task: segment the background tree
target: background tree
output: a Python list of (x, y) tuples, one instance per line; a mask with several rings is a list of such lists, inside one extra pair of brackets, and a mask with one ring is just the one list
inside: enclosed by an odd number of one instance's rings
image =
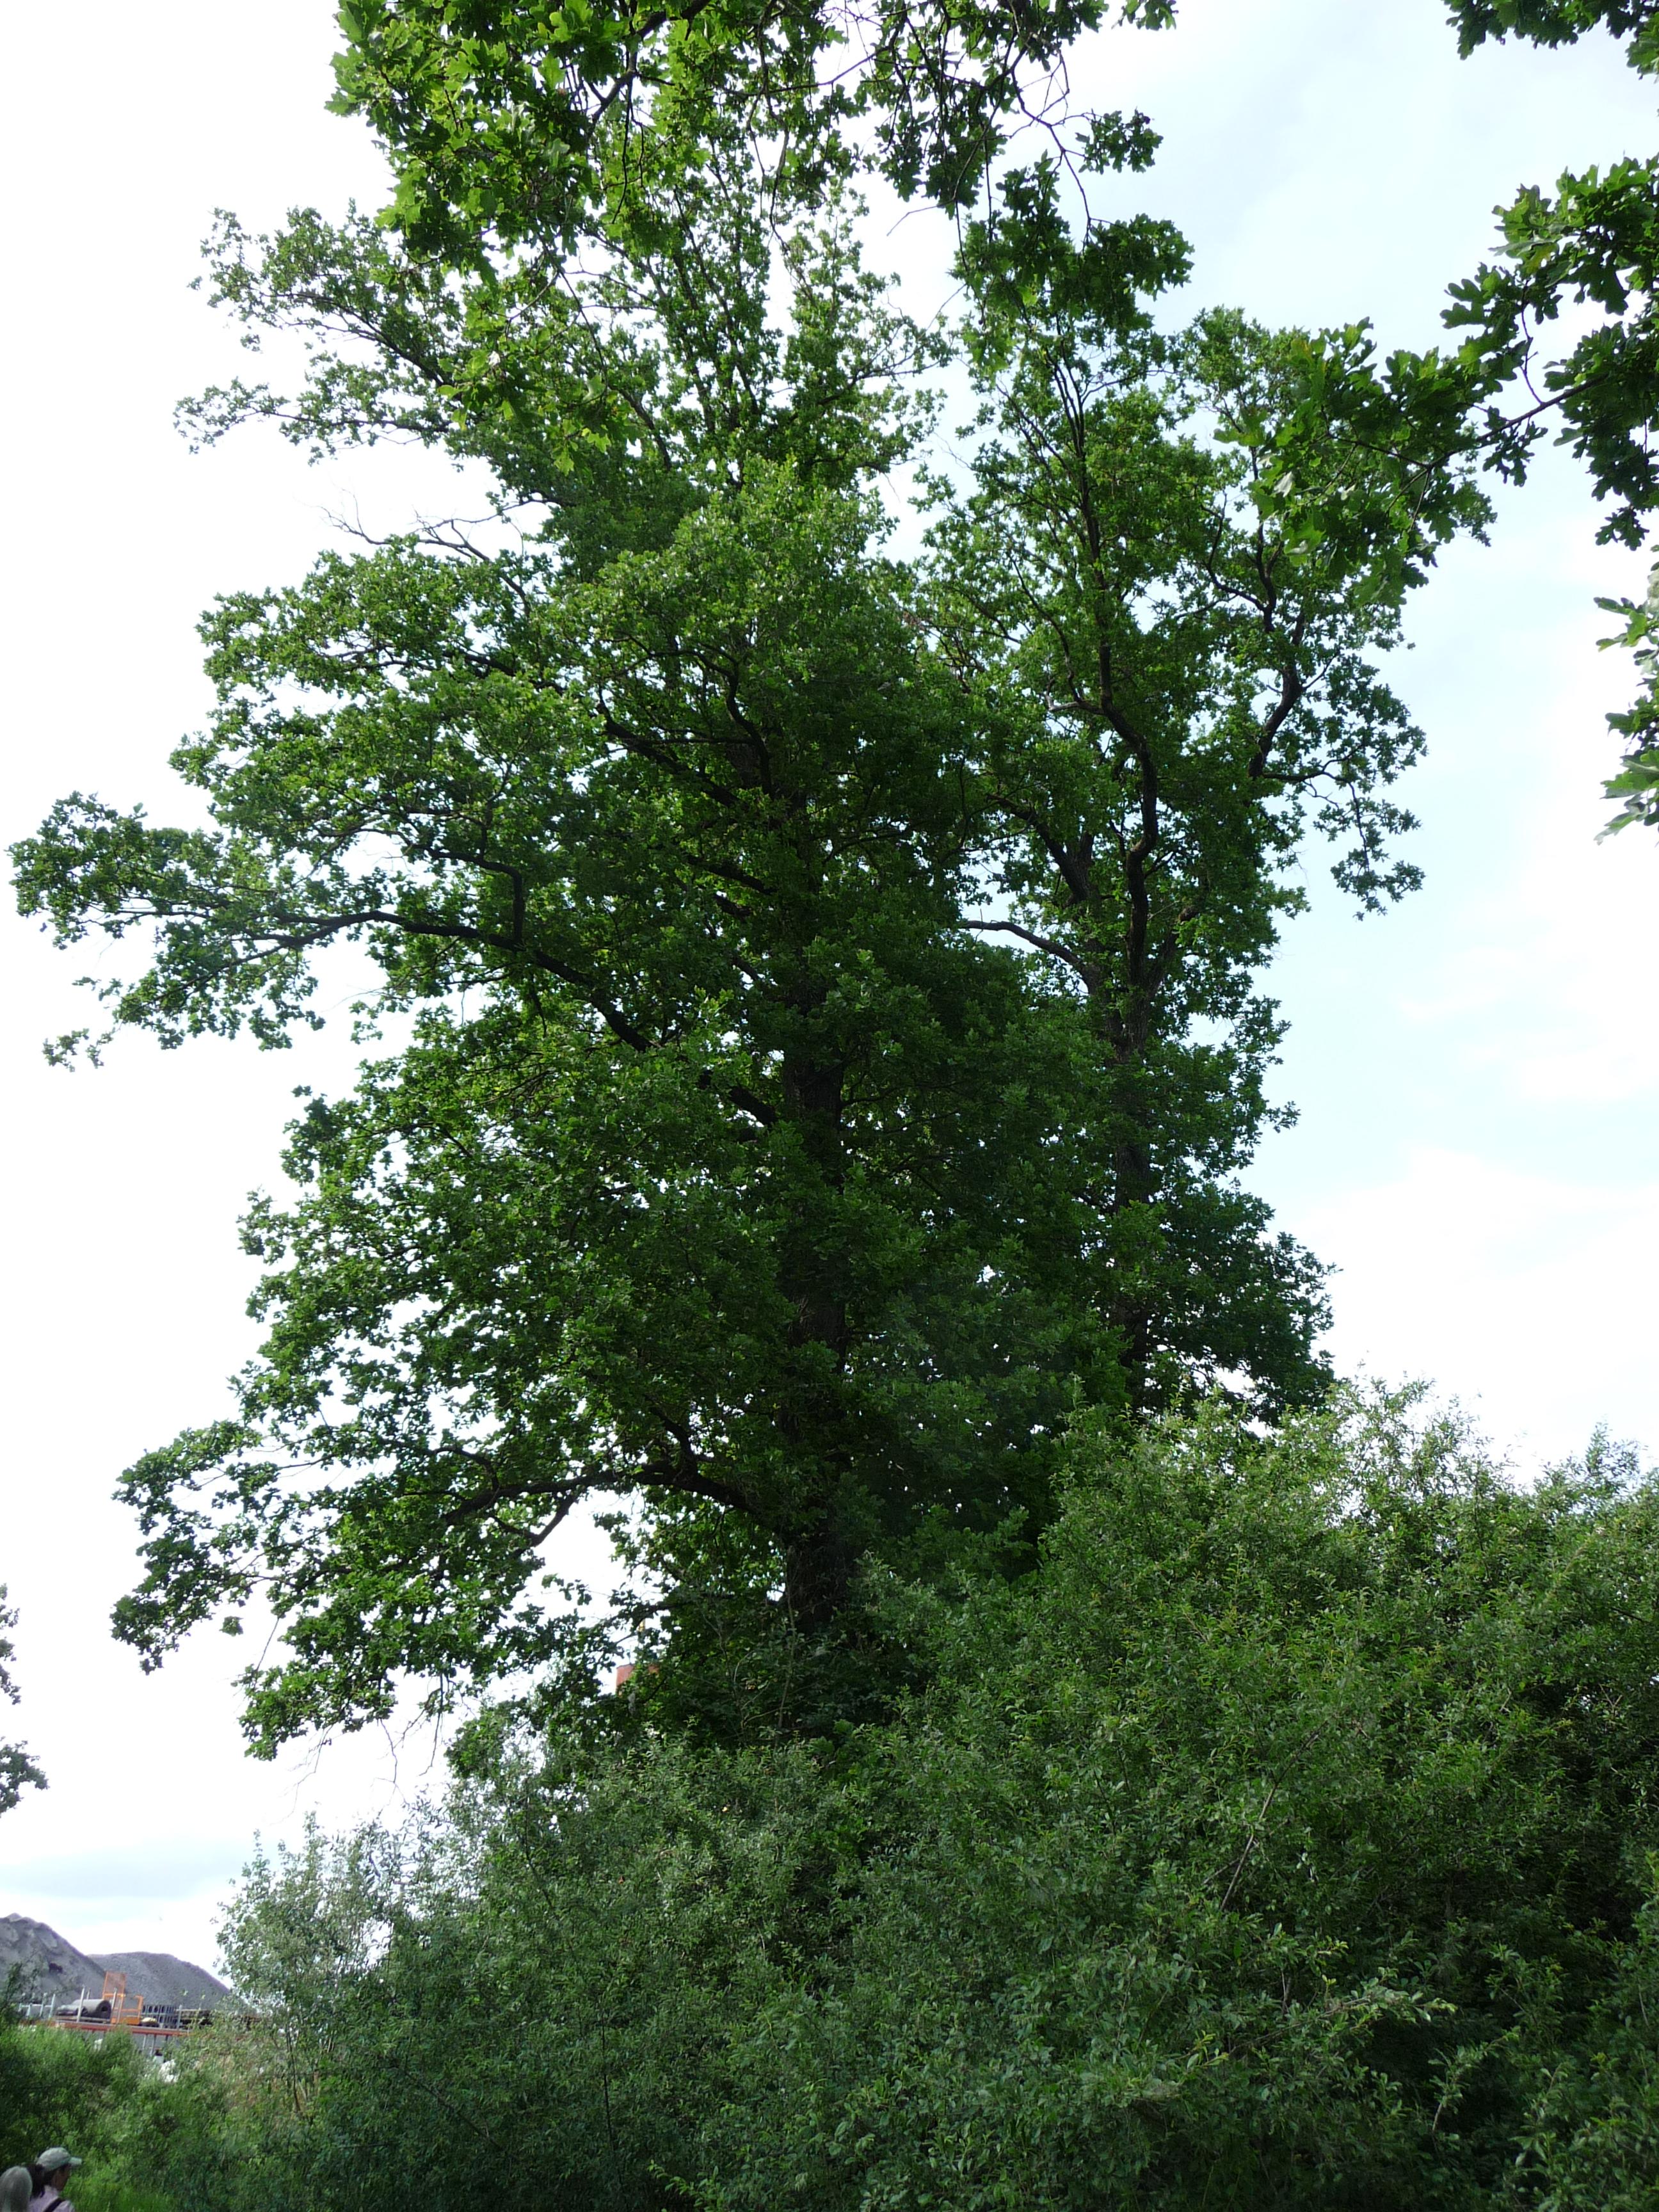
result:
[[(46, 1780), (36, 1763), (21, 1746), (0, 1743), (0, 1814), (15, 1808), (27, 1787), (45, 1788)], [(9, 1663), (15, 1656), (13, 1644), (4, 1632), (16, 1626), (16, 1612), (5, 1607), (6, 1588), (0, 1584), (0, 1697), (15, 1705), (20, 1695), (10, 1676)]]
[[(1553, 193), (1530, 185), (1499, 211), (1500, 255), (1453, 288), (1448, 324), (1468, 333), (1466, 353), (1518, 400), (1489, 407), (1482, 434), (1499, 467), (1522, 478), (1528, 453), (1550, 430), (1586, 465), (1595, 495), (1610, 503), (1597, 540), (1640, 547), (1659, 495), (1655, 434), (1659, 426), (1659, 318), (1654, 301), (1659, 276), (1659, 155), (1625, 155), (1603, 167), (1561, 175)], [(1659, 13), (1644, 0), (1452, 0), (1450, 12), (1465, 55), (1489, 40), (1516, 36), (1548, 47), (1570, 44), (1599, 28), (1626, 42), (1629, 65), (1650, 79), (1659, 73)], [(1618, 642), (1637, 648), (1641, 690), (1632, 710), (1608, 718), (1625, 744), (1624, 766), (1605, 789), (1620, 805), (1609, 828), (1659, 823), (1659, 706), (1647, 643), (1656, 609), (1651, 593), (1645, 599), (1599, 602), (1625, 621)], [(1566, 306), (1579, 334), (1559, 351), (1548, 343)]]

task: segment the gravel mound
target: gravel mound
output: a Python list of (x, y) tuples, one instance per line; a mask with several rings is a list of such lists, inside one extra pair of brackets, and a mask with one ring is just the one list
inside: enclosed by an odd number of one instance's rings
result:
[(0, 1916), (0, 1990), (15, 1974), (15, 2001), (64, 2005), (84, 1995), (95, 2001), (101, 1995), (106, 1971), (125, 1973), (129, 1995), (143, 1998), (146, 2005), (209, 2007), (229, 1996), (228, 1987), (208, 1971), (170, 1954), (143, 1951), (96, 1955), (84, 1954), (46, 1924), (20, 1915)]

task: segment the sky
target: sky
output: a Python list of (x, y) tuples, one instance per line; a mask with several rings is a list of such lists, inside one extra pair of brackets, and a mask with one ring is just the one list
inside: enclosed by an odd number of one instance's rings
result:
[[(1602, 718), (1628, 697), (1629, 664), (1598, 649), (1596, 595), (1639, 589), (1641, 563), (1594, 544), (1595, 515), (1571, 461), (1550, 453), (1522, 496), (1504, 496), (1491, 545), (1457, 548), (1415, 605), (1395, 678), (1431, 743), (1407, 788), (1425, 888), (1386, 918), (1358, 922), (1310, 850), (1310, 913), (1290, 929), (1271, 983), (1291, 1025), (1277, 1081), (1301, 1120), (1265, 1146), (1252, 1178), (1286, 1224), (1334, 1266), (1333, 1352), (1343, 1371), (1425, 1379), (1468, 1407), (1522, 1474), (1583, 1446), (1598, 1422), (1659, 1455), (1652, 1257), (1659, 1241), (1659, 1025), (1652, 1017), (1659, 848), (1639, 831), (1598, 844), (1614, 751)], [(234, 1222), (250, 1189), (270, 1186), (294, 1086), (343, 1087), (354, 1060), (343, 1024), (286, 1054), (208, 1041), (169, 1054), (131, 1037), (94, 1073), (48, 1069), (39, 1042), (87, 1018), (70, 982), (84, 965), (4, 915), (4, 1447), (0, 1468), (0, 1573), (19, 1612), (16, 1722), (52, 1782), (0, 1824), (0, 1909), (46, 1919), (84, 1949), (167, 1948), (211, 1964), (217, 1911), (254, 1844), (397, 1810), (440, 1776), (430, 1742), (368, 1735), (257, 1764), (241, 1755), (233, 1679), (246, 1648), (204, 1635), (151, 1678), (107, 1635), (108, 1607), (133, 1578), (134, 1526), (110, 1493), (137, 1454), (225, 1409), (224, 1379), (255, 1346)], [(346, 514), (378, 527), (468, 506), (468, 487), (434, 460), (384, 454), (313, 469), (264, 432), (192, 458), (170, 423), (179, 398), (246, 367), (234, 337), (190, 284), (214, 207), (269, 225), (290, 204), (380, 204), (384, 173), (364, 132), (325, 112), (333, 25), (320, 0), (85, 0), (71, 52), (49, 10), (19, 13), (8, 34), (15, 100), (1, 156), (13, 341), (0, 356), (9, 435), (0, 833), (10, 842), (70, 788), (173, 812), (167, 752), (204, 716), (196, 617), (216, 593), (295, 577)], [(1490, 49), (1463, 64), (1432, 0), (1186, 0), (1174, 33), (1108, 33), (1079, 54), (1073, 80), (1085, 102), (1146, 108), (1165, 137), (1158, 166), (1118, 197), (1176, 220), (1195, 244), (1192, 307), (1226, 301), (1269, 321), (1375, 321), (1384, 344), (1432, 343), (1443, 289), (1489, 246), (1493, 204), (1562, 168), (1652, 147), (1651, 94), (1597, 40), (1561, 55)], [(936, 228), (875, 215), (872, 241), (904, 274), (908, 305), (945, 295), (945, 249)], [(562, 1565), (592, 1576), (602, 1565), (591, 1532), (575, 1531)]]

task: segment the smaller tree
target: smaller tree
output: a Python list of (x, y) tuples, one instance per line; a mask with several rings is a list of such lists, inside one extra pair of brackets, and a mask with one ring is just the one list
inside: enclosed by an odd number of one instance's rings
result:
[[(15, 1808), (26, 1787), (45, 1788), (46, 1778), (22, 1746), (0, 1742), (0, 1814)], [(9, 1664), (15, 1654), (10, 1638), (3, 1632), (15, 1626), (15, 1611), (6, 1607), (6, 1585), (0, 1585), (0, 1696), (16, 1705), (19, 1694), (10, 1675)]]
[[(1419, 872), (1389, 850), (1414, 819), (1386, 795), (1425, 742), (1377, 665), (1400, 641), (1403, 605), (1455, 535), (1483, 530), (1491, 511), (1461, 446), (1469, 404), (1468, 372), (1433, 354), (1376, 359), (1370, 329), (1269, 331), (1231, 312), (1210, 312), (1179, 335), (1156, 329), (1150, 304), (1186, 277), (1188, 246), (1167, 223), (1073, 220), (1055, 161), (1006, 175), (998, 204), (966, 229), (959, 265), (969, 305), (960, 337), (981, 402), (967, 488), (937, 478), (928, 574), (941, 652), (973, 700), (990, 827), (981, 881), (991, 899), (969, 927), (1017, 944), (1074, 1025), (1067, 1120), (1101, 1267), (1098, 1282), (1132, 1404), (1145, 1408), (1237, 1377), (1270, 1413), (1317, 1395), (1329, 1377), (1312, 1346), (1325, 1313), (1322, 1270), (1237, 1181), (1275, 1110), (1265, 1088), (1283, 1024), (1258, 983), (1285, 920), (1305, 904), (1299, 872), (1310, 832), (1337, 843), (1336, 881), (1369, 911), (1414, 886)], [(1140, 118), (1096, 130), (1087, 155), (1100, 168), (1144, 166), (1158, 140)]]

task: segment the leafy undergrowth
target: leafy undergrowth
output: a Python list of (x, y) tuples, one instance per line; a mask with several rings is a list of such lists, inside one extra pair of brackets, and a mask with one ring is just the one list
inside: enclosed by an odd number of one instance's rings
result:
[(501, 2212), (647, 2212), (692, 2203), (709, 2212), (993, 2212), (1011, 2205), (1147, 2212), (1295, 2207), (1297, 2212), (1654, 2212), (1658, 2204), (1659, 1490), (1610, 1452), (1522, 1492), (1449, 1423), (1417, 1429), (1402, 1404), (1347, 1405), (1264, 1437), (1221, 1408), (1127, 1439), (1109, 1427), (1077, 1438), (1069, 1500), (1033, 1574), (940, 1595), (890, 1583), (868, 1593), (869, 1619), (910, 1652), (912, 1687), (896, 1712), (827, 1737), (688, 1741), (667, 1725), (675, 1686), (647, 1673), (614, 1729), (519, 1742), (402, 1832), (370, 1829), (265, 1867), (240, 1899), (232, 1963), (258, 2022), (203, 2038), (152, 2114), (146, 2165), (185, 2212), (387, 2212), (488, 2192)]

